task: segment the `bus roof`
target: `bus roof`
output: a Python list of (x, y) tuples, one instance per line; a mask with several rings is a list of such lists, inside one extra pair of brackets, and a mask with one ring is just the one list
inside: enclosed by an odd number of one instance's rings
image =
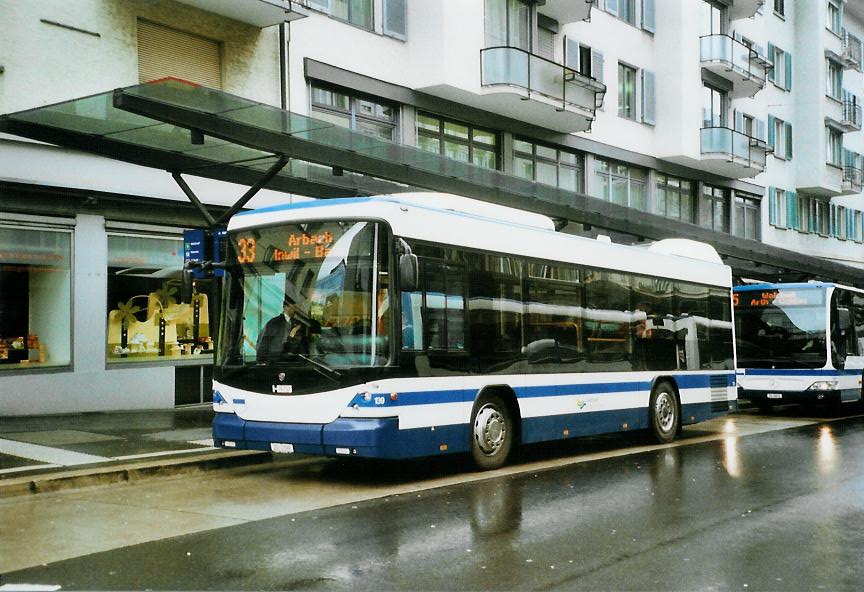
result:
[[(243, 212), (233, 217), (227, 226), (230, 231), (294, 221), (367, 219), (387, 221), (396, 236), (469, 248), (596, 267), (725, 287), (731, 287), (731, 271), (709, 246), (699, 243), (700, 249), (676, 249), (672, 255), (667, 248), (642, 248), (617, 244), (556, 232), (550, 219), (539, 214), (487, 204), (477, 207), (448, 194), (400, 195), (306, 201)], [(706, 256), (707, 250), (714, 253), (714, 259)]]
[(864, 292), (860, 289), (831, 282), (813, 281), (809, 282), (785, 283), (759, 283), (734, 286), (733, 291), (738, 292), (781, 289), (783, 288), (792, 289), (825, 289), (835, 287), (849, 290), (857, 292)]

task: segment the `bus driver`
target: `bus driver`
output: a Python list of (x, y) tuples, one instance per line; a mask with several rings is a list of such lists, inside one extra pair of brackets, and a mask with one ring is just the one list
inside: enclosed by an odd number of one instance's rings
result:
[[(304, 315), (298, 305), (290, 296), (286, 295), (283, 301), (283, 309), (282, 313), (268, 321), (259, 336), (256, 346), (256, 362), (265, 362), (283, 359), (291, 354), (309, 354), (309, 336), (311, 332), (315, 332), (317, 323)], [(320, 326), (316, 331), (320, 333)]]

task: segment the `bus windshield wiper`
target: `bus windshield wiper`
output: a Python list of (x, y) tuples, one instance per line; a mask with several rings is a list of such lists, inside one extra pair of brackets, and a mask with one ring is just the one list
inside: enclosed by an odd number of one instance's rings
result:
[(310, 357), (300, 353), (296, 353), (296, 355), (310, 364), (321, 374), (327, 378), (335, 382), (338, 382), (337, 378), (341, 378), (342, 374), (325, 363), (315, 360)]

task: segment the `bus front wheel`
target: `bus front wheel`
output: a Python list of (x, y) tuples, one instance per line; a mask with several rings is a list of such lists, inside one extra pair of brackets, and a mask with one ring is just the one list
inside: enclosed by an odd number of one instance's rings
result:
[(673, 441), (681, 424), (678, 399), (675, 389), (670, 383), (664, 381), (657, 383), (652, 391), (649, 404), (650, 426), (652, 436), (658, 443), (667, 443)]
[(512, 448), (514, 435), (514, 429), (510, 410), (501, 398), (496, 395), (482, 395), (475, 404), (471, 422), (472, 431), (471, 438), (471, 451), (474, 463), (480, 470), (489, 470), (501, 467), (506, 461)]

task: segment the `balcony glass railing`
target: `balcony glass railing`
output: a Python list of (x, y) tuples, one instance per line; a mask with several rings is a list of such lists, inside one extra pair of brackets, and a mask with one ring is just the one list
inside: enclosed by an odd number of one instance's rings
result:
[(754, 141), (750, 136), (726, 127), (706, 127), (701, 129), (701, 154), (706, 155), (713, 155), (731, 159), (748, 166), (764, 170), (766, 166), (766, 159), (767, 147), (762, 143)]
[(767, 73), (767, 62), (757, 54), (755, 50), (727, 35), (716, 34), (700, 37), (700, 57), (702, 63), (721, 63), (740, 75), (760, 82), (764, 85)]
[(862, 128), (862, 108), (860, 104), (856, 102), (846, 100), (843, 104), (843, 124), (854, 129), (859, 130)]
[(849, 165), (844, 165), (843, 170), (843, 190), (850, 191), (860, 192), (864, 186), (864, 170), (855, 166)]
[(860, 39), (854, 35), (844, 31), (842, 38), (843, 40), (843, 54), (842, 56), (845, 60), (853, 65), (858, 66), (862, 64), (862, 43)]
[(572, 69), (522, 49), (513, 47), (492, 47), (481, 50), (481, 86), (510, 86), (524, 89), (531, 93), (536, 93), (554, 101), (561, 102), (563, 107), (567, 106), (579, 108), (593, 112), (601, 106), (606, 89), (605, 85)]

